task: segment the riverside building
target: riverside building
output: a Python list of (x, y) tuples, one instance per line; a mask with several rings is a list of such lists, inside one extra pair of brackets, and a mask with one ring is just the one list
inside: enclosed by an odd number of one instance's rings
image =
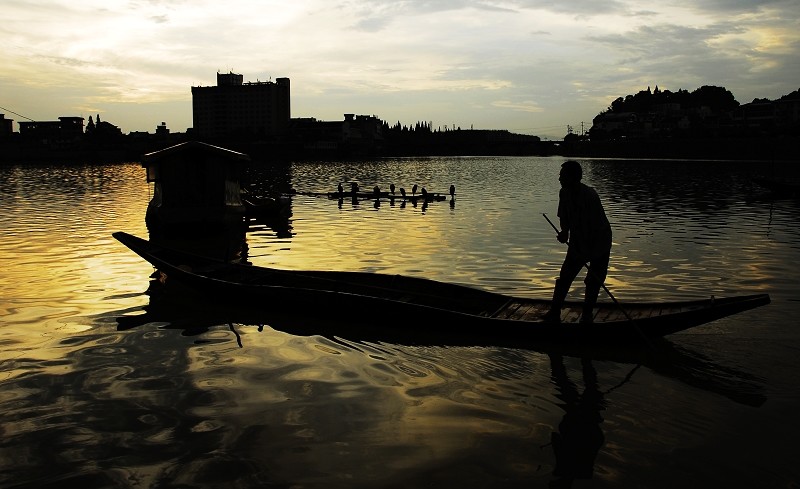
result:
[(290, 78), (278, 78), (274, 81), (243, 82), (243, 75), (231, 73), (217, 73), (217, 86), (192, 86), (193, 129), (198, 137), (208, 140), (243, 139), (254, 140), (269, 140), (284, 136), (288, 133), (291, 114), (290, 105)]

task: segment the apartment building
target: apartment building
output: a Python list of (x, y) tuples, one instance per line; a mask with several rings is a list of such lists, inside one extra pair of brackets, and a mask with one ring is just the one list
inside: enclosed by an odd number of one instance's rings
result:
[(243, 82), (243, 75), (231, 73), (217, 73), (217, 86), (192, 86), (193, 129), (198, 138), (208, 140), (225, 140), (236, 139), (259, 140), (270, 140), (287, 134), (291, 115), (290, 104), (290, 78), (278, 78), (274, 81)]

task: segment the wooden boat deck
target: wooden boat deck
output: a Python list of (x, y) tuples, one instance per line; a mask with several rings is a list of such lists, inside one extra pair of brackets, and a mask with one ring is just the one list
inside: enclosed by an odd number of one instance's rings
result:
[[(640, 320), (665, 315), (672, 315), (702, 308), (696, 305), (688, 305), (680, 307), (661, 307), (657, 306), (640, 307), (636, 304), (625, 306), (625, 310), (613, 303), (599, 303), (594, 310), (593, 322), (602, 323), (619, 321)], [(539, 321), (549, 309), (549, 303), (515, 298), (510, 300), (495, 312), (486, 315), (493, 318), (523, 321)], [(561, 323), (578, 323), (582, 314), (582, 303), (575, 304), (567, 304), (562, 308)]]

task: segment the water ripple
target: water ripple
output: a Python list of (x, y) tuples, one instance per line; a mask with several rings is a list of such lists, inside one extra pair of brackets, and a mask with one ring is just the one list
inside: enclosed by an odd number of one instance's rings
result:
[[(62, 167), (0, 167), (3, 239), (0, 243), (0, 346), (0, 452), (0, 485), (208, 486), (212, 479), (221, 486), (374, 487), (400, 484), (457, 487), (534, 487), (548, 485), (557, 462), (551, 442), (582, 399), (605, 438), (594, 465), (595, 483), (622, 486), (640, 480), (674, 481), (676, 467), (702, 485), (787, 485), (788, 476), (752, 447), (792, 446), (797, 398), (793, 395), (798, 335), (791, 326), (797, 314), (797, 282), (789, 267), (800, 255), (797, 201), (768, 199), (750, 182), (758, 167), (726, 163), (583, 160), (587, 182), (599, 190), (615, 230), (609, 286), (619, 301), (672, 299), (762, 291), (774, 297), (770, 307), (727, 319), (673, 340), (702, 353), (674, 349), (668, 362), (633, 363), (518, 349), (402, 345), (323, 336), (295, 336), (264, 325), (228, 322), (190, 302), (170, 317), (120, 329), (117, 318), (143, 315), (154, 299), (146, 294), (152, 268), (109, 236), (116, 229), (147, 236), (143, 215), (150, 191), (139, 164)], [(548, 297), (566, 251), (540, 213), (555, 217), (560, 158), (408, 158), (356, 163), (300, 163), (255, 171), (254, 191), (271, 191), (282, 186), (320, 193), (353, 179), (364, 187), (417, 184), (439, 193), (456, 184), (457, 200), (423, 205), (338, 201), (295, 195), (285, 228), (259, 225), (246, 234), (252, 263), (296, 269), (341, 269), (417, 275), (531, 297)]]

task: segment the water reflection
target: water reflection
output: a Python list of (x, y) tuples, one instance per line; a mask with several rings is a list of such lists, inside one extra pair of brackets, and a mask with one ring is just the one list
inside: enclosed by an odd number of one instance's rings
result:
[[(241, 345), (240, 328), (262, 332), (265, 327), (288, 334), (304, 337), (327, 337), (334, 341), (344, 340), (356, 343), (386, 343), (419, 347), (458, 347), (513, 348), (548, 355), (552, 361), (565, 357), (581, 358), (583, 362), (606, 361), (624, 364), (645, 366), (654, 372), (692, 387), (724, 396), (740, 404), (757, 407), (766, 402), (763, 380), (744, 371), (718, 363), (702, 353), (680, 346), (664, 338), (637, 345), (576, 345), (544, 342), (517, 344), (493, 334), (460, 336), (438, 334), (433, 331), (429, 334), (407, 333), (401, 330), (381, 328), (379, 317), (371, 328), (354, 327), (345, 314), (322, 313), (312, 308), (290, 312), (273, 310), (260, 304), (228, 304), (205, 297), (200, 302), (194, 291), (184, 288), (173, 281), (162, 281), (157, 277), (150, 281), (147, 291), (150, 301), (141, 311), (127, 311), (117, 317), (118, 331), (126, 330), (153, 323), (163, 328), (178, 329), (185, 336), (197, 337), (212, 330), (226, 331)], [(584, 367), (585, 379), (592, 380), (591, 369)], [(554, 366), (554, 372), (563, 372)]]
[(145, 292), (150, 300), (141, 310), (137, 309), (128, 311), (116, 318), (118, 331), (124, 331), (150, 324), (156, 324), (163, 329), (179, 329), (183, 336), (198, 337), (214, 329), (225, 328), (229, 330), (239, 346), (242, 347), (242, 340), (236, 328), (240, 324), (256, 324), (259, 331), (263, 330), (263, 323), (255, 312), (250, 312), (250, 307), (236, 308), (225, 308), (220, 305), (197, 300), (189, 290), (171, 294), (165, 292), (165, 277), (160, 272), (156, 271)]
[(192, 407), (201, 396), (183, 383), (180, 376), (188, 370), (187, 357), (155, 338), (103, 331), (82, 334), (66, 338), (56, 347), (65, 353), (49, 370), (29, 370), (28, 374), (3, 382), (3, 392), (12, 393), (15, 398), (3, 397), (3, 439), (0, 447), (5, 455), (0, 485), (18, 484), (50, 488), (50, 484), (79, 487), (126, 487), (134, 480), (147, 487), (156, 482), (153, 476), (171, 466), (171, 461), (200, 459), (222, 443), (222, 432), (213, 430), (197, 430), (204, 420), (192, 414)]
[[(750, 193), (752, 182), (748, 176), (758, 172), (758, 165), (729, 162), (674, 161), (667, 165), (663, 161), (649, 160), (602, 161), (596, 160), (587, 164), (587, 175), (594, 183), (607, 189), (609, 199), (627, 202), (635, 207), (642, 215), (657, 211), (662, 212), (666, 210), (713, 213), (726, 209), (737, 202), (734, 196), (741, 193)], [(693, 175), (690, 180), (685, 177), (689, 174)]]
[(558, 432), (552, 433), (551, 443), (556, 457), (556, 462), (553, 475), (557, 478), (550, 483), (551, 488), (570, 488), (575, 479), (592, 479), (595, 460), (605, 441), (605, 436), (601, 427), (603, 420), (601, 413), (605, 408), (604, 394), (599, 390), (597, 373), (590, 358), (581, 358), (582, 376), (582, 393), (569, 377), (561, 354), (549, 354), (553, 382), (558, 388), (557, 396), (562, 402), (561, 406), (565, 413), (558, 427)]
[[(422, 337), (415, 333), (392, 328), (382, 328), (380, 318), (376, 317), (373, 327), (362, 328), (351, 323), (346, 312), (317, 310), (313, 307), (288, 312), (281, 308), (270, 309), (263, 304), (232, 304), (203, 297), (201, 301), (192, 289), (184, 288), (179, 282), (165, 280), (157, 271), (148, 285), (146, 293), (150, 300), (144, 308), (145, 314), (118, 317), (118, 330), (125, 330), (150, 323), (159, 323), (167, 327), (181, 329), (183, 335), (196, 336), (206, 333), (214, 326), (225, 325), (241, 348), (242, 340), (234, 324), (255, 325), (260, 333), (266, 325), (278, 331), (300, 336), (318, 336), (332, 338), (343, 338), (358, 342), (387, 342), (405, 345), (505, 347), (526, 349), (549, 355), (554, 373), (564, 396), (575, 399), (562, 375), (563, 371), (553, 360), (566, 355), (580, 358), (585, 362), (604, 360), (648, 366), (651, 370), (689, 385), (720, 394), (742, 404), (758, 406), (766, 401), (761, 380), (715, 363), (700, 354), (677, 346), (665, 338), (643, 342), (638, 345), (584, 345), (554, 344), (543, 342), (523, 345), (489, 333), (483, 336), (474, 334), (453, 336), (432, 331)], [(198, 235), (164, 244), (174, 245), (178, 243), (180, 248), (195, 253), (248, 263), (244, 229), (236, 228), (233, 233)], [(584, 365), (584, 381), (589, 389), (596, 378), (590, 365)]]
[[(337, 324), (307, 318), (299, 311), (288, 318), (240, 307), (193, 301), (188, 294), (184, 303), (172, 295), (153, 295), (144, 310), (116, 311), (120, 331), (149, 335), (150, 350), (159, 349), (155, 342), (174, 345), (169, 335), (153, 333), (177, 331), (191, 342), (179, 356), (188, 356), (191, 370), (205, 369), (195, 399), (201, 403), (192, 410), (205, 413), (203, 423), (217, 428), (236, 411), (236, 427), (226, 427), (241, 438), (220, 440), (221, 446), (234, 447), (259, 459), (267, 454), (255, 455), (259, 447), (292, 444), (316, 454), (334, 448), (325, 446), (335, 440), (348, 444), (338, 449), (354, 450), (357, 443), (365, 443), (376, 460), (391, 461), (394, 457), (413, 458), (415, 466), (425, 467), (433, 452), (467, 450), (460, 437), (477, 430), (484, 437), (508, 423), (517, 426), (527, 423), (538, 438), (537, 426), (552, 426), (550, 459), (542, 453), (537, 465), (552, 466), (552, 487), (568, 487), (576, 480), (593, 477), (597, 455), (608, 436), (603, 429), (604, 412), (615, 418), (628, 416), (624, 403), (615, 404), (610, 392), (626, 395), (625, 386), (639, 367), (688, 387), (726, 397), (744, 406), (761, 406), (765, 401), (764, 380), (716, 362), (704, 355), (664, 340), (652, 348), (618, 347), (577, 349), (566, 345), (536, 345), (523, 348), (495, 347), (489, 338), (484, 345), (462, 346), (426, 342), (418, 338), (411, 345), (384, 340), (380, 332), (364, 337), (340, 334)], [(264, 412), (259, 406), (260, 391), (295, 398), (276, 412), (269, 430), (260, 418), (242, 417), (242, 411)], [(550, 376), (563, 416), (551, 422), (544, 401), (549, 394), (541, 383), (544, 365), (549, 365)], [(332, 466), (311, 461), (302, 452), (288, 461), (284, 471), (296, 472), (301, 464), (332, 472)], [(329, 439), (319, 434), (343, 422), (355, 431)], [(386, 435), (409, 430), (426, 432), (428, 437), (393, 440)], [(322, 415), (321, 409), (346, 409), (348, 414), (338, 422)], [(343, 459), (341, 470), (353, 474), (359, 471)], [(607, 366), (627, 365), (624, 376)], [(279, 416), (301, 416), (296, 425)], [(196, 461), (196, 468), (203, 468), (216, 460)], [(400, 399), (394, 399), (385, 389), (400, 390)], [(194, 349), (214, 345), (217, 353)], [(615, 387), (600, 390), (601, 379)], [(315, 440), (306, 439), (299, 430), (314, 434)], [(284, 429), (283, 438), (274, 438), (277, 429)], [(605, 366), (601, 376), (596, 367), (600, 362)], [(531, 407), (522, 410), (523, 398)], [(625, 443), (614, 435), (614, 444)], [(419, 457), (405, 451), (413, 448)], [(538, 446), (548, 443), (542, 437)]]
[[(604, 441), (594, 465), (592, 484), (630, 486), (649, 478), (655, 487), (671, 486), (674, 466), (689, 467), (697, 485), (787, 486), (797, 479), (795, 470), (779, 462), (794, 458), (795, 410), (797, 279), (786, 267), (798, 259), (798, 199), (777, 200), (747, 183), (748, 169), (733, 169), (728, 176), (707, 177), (701, 166), (662, 163), (630, 173), (631, 183), (608, 162), (591, 163), (593, 184), (606, 185), (618, 234), (614, 290), (620, 301), (759, 291), (775, 294), (771, 307), (708, 325), (703, 331), (645, 348), (582, 350), (555, 345), (462, 345), (454, 337), (438, 343), (383, 336), (378, 327), (368, 335), (343, 334), (339, 324), (297, 314), (279, 319), (264, 311), (251, 316), (244, 306), (141, 294), (150, 285), (152, 268), (109, 236), (115, 229), (145, 236), (144, 211), (150, 196), (139, 164), (87, 167), (32, 166), (0, 169), (0, 219), (5, 234), (0, 242), (0, 328), (1, 486), (186, 487), (373, 487), (393, 485), (459, 487), (546, 487), (558, 462), (552, 448), (541, 450), (570, 412), (585, 402), (587, 447), (598, 444), (590, 401), (599, 401)], [(257, 180), (252, 193), (286, 192), (293, 186), (314, 190), (330, 188), (346, 177), (378, 182), (425, 182), (431, 189), (459, 185), (458, 213), (433, 203), (424, 214), (410, 206), (363, 203), (359, 206), (293, 195), (291, 213), (279, 227), (251, 219), (243, 258), (264, 265), (404, 273), (536, 296), (548, 290), (562, 256), (539, 212), (554, 212), (558, 158), (383, 160), (358, 166), (346, 164), (290, 165), (288, 174)], [(216, 236), (204, 247), (226, 256), (236, 240)], [(558, 388), (550, 362), (563, 366), (571, 387)], [(640, 364), (634, 379), (611, 394), (605, 385), (619, 385)], [(595, 372), (584, 379), (584, 358)]]

